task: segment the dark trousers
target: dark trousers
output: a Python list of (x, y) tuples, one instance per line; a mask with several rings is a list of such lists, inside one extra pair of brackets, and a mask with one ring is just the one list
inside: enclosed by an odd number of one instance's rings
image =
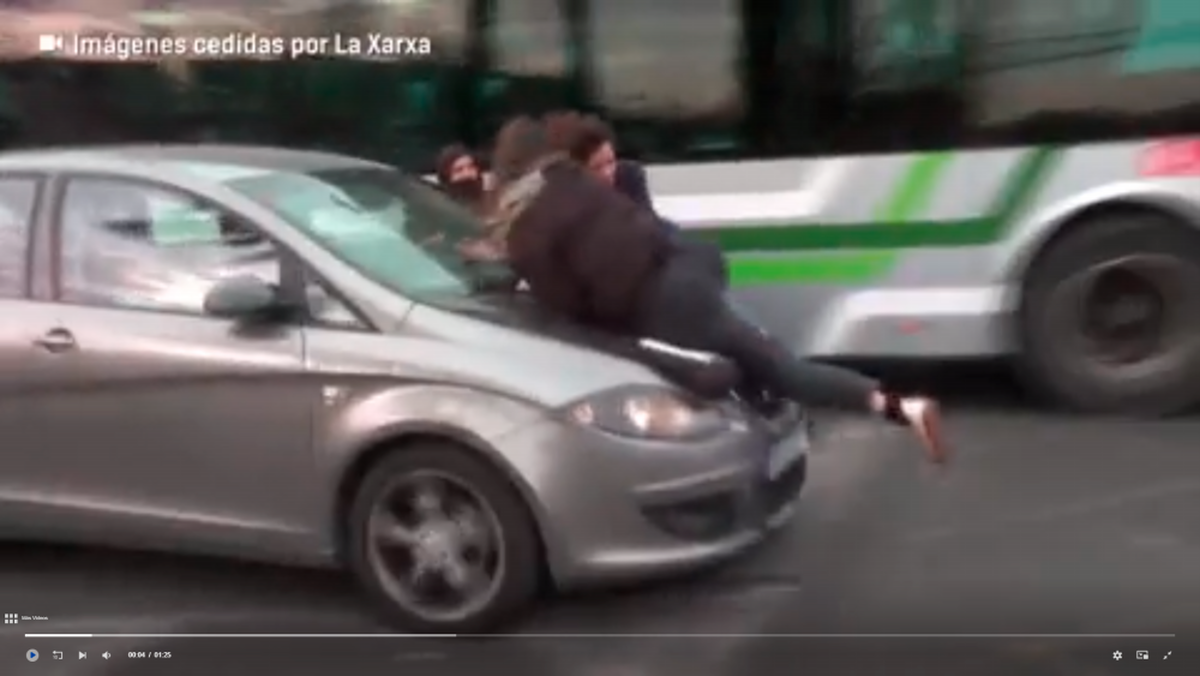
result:
[(775, 396), (795, 401), (804, 405), (867, 412), (871, 395), (879, 387), (877, 382), (851, 370), (804, 360), (796, 356), (782, 343), (735, 311), (730, 305), (722, 286), (711, 273), (684, 256), (669, 260), (645, 294), (639, 312), (638, 330), (640, 335), (690, 349), (716, 353), (734, 361), (754, 385), (765, 389)]
[(673, 236), (676, 249), (675, 255), (685, 257), (687, 266), (696, 266), (696, 270), (706, 272), (723, 287), (728, 286), (728, 271), (724, 253), (715, 243), (696, 238), (692, 238), (681, 232), (675, 232)]

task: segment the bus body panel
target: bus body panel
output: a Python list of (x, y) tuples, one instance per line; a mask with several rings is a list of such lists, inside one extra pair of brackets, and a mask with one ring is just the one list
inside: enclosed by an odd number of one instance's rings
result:
[(696, 236), (713, 237), (728, 249), (735, 296), (752, 309), (761, 322), (806, 355), (859, 358), (929, 358), (997, 356), (1012, 352), (1010, 317), (1018, 302), (1023, 270), (1058, 227), (1089, 206), (1104, 203), (1138, 203), (1168, 209), (1193, 226), (1200, 226), (1200, 178), (1146, 178), (1138, 175), (1150, 141), (1055, 148), (1049, 147), (861, 157), (651, 167), (648, 171), (657, 206)]

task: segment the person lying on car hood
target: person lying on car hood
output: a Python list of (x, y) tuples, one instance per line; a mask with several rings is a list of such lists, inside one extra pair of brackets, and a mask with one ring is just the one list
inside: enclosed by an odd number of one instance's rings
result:
[(548, 126), (525, 117), (509, 121), (498, 135), (492, 164), (496, 180), (497, 233), (503, 237), (508, 262), (539, 304), (578, 323), (631, 337), (653, 339), (688, 349), (719, 354), (735, 362), (755, 385), (769, 390), (772, 395), (803, 404), (874, 413), (914, 429), (930, 461), (947, 461), (936, 401), (921, 397), (906, 397), (884, 390), (877, 382), (854, 371), (799, 359), (787, 346), (731, 309), (723, 284), (678, 245), (651, 213), (597, 178), (553, 145)]

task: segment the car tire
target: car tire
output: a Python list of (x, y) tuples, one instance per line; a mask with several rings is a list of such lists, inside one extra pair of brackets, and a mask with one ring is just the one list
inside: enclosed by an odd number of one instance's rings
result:
[[(472, 451), (452, 442), (422, 441), (388, 454), (370, 468), (361, 482), (348, 511), (347, 538), (349, 567), (368, 599), (389, 623), (407, 632), (422, 634), (475, 634), (488, 633), (517, 618), (530, 608), (539, 590), (542, 569), (541, 544), (536, 524), (527, 505), (508, 477)], [(462, 485), (489, 508), (499, 529), (497, 540), (503, 563), (502, 570), (495, 578), (494, 590), (485, 603), (468, 614), (457, 617), (432, 617), (405, 604), (391, 590), (388, 577), (377, 564), (379, 557), (373, 556), (372, 517), (381, 500), (386, 499), (389, 488), (405, 478), (424, 475), (439, 476)]]
[[(1172, 415), (1195, 405), (1200, 397), (1200, 233), (1162, 214), (1141, 210), (1120, 210), (1099, 215), (1079, 224), (1038, 258), (1027, 276), (1018, 317), (1017, 373), (1022, 381), (1037, 395), (1051, 403), (1076, 412), (1150, 416)], [(1116, 364), (1111, 354), (1102, 358), (1088, 350), (1099, 342), (1085, 337), (1090, 318), (1102, 315), (1089, 300), (1102, 279), (1111, 280), (1123, 274), (1127, 289), (1141, 289), (1142, 305), (1123, 297), (1127, 310), (1137, 316), (1159, 317), (1157, 340), (1152, 327), (1145, 330), (1143, 356), (1130, 363)], [(1116, 317), (1120, 300), (1113, 302), (1112, 316)], [(1130, 348), (1118, 359), (1130, 359)]]

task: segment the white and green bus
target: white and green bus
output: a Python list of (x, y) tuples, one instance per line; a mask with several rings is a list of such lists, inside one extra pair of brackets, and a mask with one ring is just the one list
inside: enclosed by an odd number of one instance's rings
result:
[[(330, 147), (425, 171), (439, 147), (454, 140), (483, 145), (502, 120), (514, 114), (574, 107), (599, 112), (613, 122), (623, 153), (648, 163), (657, 207), (699, 235), (716, 240), (729, 252), (734, 290), (801, 353), (839, 360), (1012, 359), (1029, 384), (1064, 406), (1087, 411), (1160, 414), (1200, 402), (1200, 91), (1200, 3), (1184, 0), (396, 0), (389, 2), (246, 3), (192, 0), (168, 5), (243, 11), (275, 31), (403, 32), (432, 40), (431, 54), (375, 60), (198, 61), (166, 78), (154, 65), (42, 60), (0, 65), (0, 141), (13, 145), (140, 139), (203, 139)], [(163, 23), (131, 15), (130, 22)]]

